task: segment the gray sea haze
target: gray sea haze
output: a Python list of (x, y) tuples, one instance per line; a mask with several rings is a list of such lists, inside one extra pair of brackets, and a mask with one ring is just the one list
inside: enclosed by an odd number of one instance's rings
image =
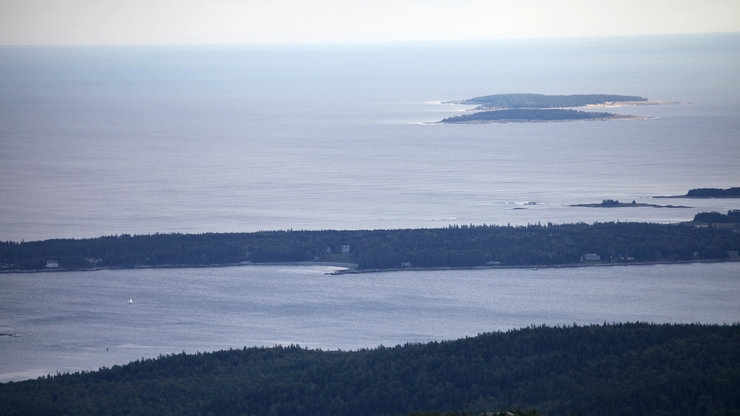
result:
[[(91, 237), (116, 234), (231, 232), (284, 229), (352, 229), (442, 227), (452, 224), (510, 224), (621, 221), (676, 222), (690, 220), (696, 212), (740, 209), (740, 199), (652, 199), (656, 195), (685, 194), (690, 188), (740, 186), (740, 34), (719, 35), (510, 41), (469, 43), (334, 46), (154, 47), (0, 47), (0, 241)], [(321, 348), (359, 348), (453, 338), (530, 325), (631, 321), (727, 323), (740, 321), (739, 263), (631, 267), (383, 273), (353, 276), (327, 276), (323, 267), (257, 267), (110, 271), (0, 275), (0, 381), (22, 379), (59, 371), (91, 369), (172, 353), (292, 343)], [(614, 108), (615, 112), (647, 116), (646, 120), (513, 124), (443, 125), (432, 123), (469, 108), (441, 102), (489, 94), (520, 92), (557, 94), (604, 93), (635, 95), (684, 104)], [(692, 206), (686, 209), (569, 207), (605, 199)]]
[(63, 371), (91, 370), (164, 354), (215, 350), (233, 348), (298, 344), (305, 347), (328, 349), (353, 349), (460, 338), (486, 332), (538, 325), (600, 324), (605, 322), (740, 323), (740, 262), (702, 264), (529, 269), (503, 269), (372, 273), (355, 275), (327, 275), (333, 268), (322, 266), (253, 266), (218, 268), (117, 270), (0, 275), (0, 381), (17, 380)]
[[(738, 200), (673, 200), (666, 203), (689, 205), (691, 209), (626, 208), (609, 210), (568, 207), (608, 199), (653, 203), (652, 195), (683, 194), (692, 188), (740, 186), (740, 35), (715, 35), (398, 45), (233, 47), (0, 47), (0, 241), (164, 232), (235, 232), (280, 229), (353, 229), (445, 226), (449, 224), (509, 224), (617, 221), (672, 222), (690, 220), (697, 211), (739, 209)], [(427, 124), (468, 109), (438, 102), (506, 92), (627, 94), (690, 104), (615, 108), (616, 112), (648, 116), (648, 120), (548, 123), (465, 125)]]

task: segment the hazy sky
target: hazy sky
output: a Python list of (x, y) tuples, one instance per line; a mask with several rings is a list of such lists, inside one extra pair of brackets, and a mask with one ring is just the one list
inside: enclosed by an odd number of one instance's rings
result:
[(625, 35), (740, 31), (740, 0), (8, 0), (0, 0), (0, 44), (194, 44), (288, 42), (419, 41), (537, 37)]

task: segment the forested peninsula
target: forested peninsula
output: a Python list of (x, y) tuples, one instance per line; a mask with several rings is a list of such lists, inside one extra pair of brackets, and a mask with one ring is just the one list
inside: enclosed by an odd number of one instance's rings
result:
[(530, 122), (592, 120), (633, 119), (641, 119), (642, 117), (604, 112), (581, 111), (572, 109), (585, 107), (645, 104), (659, 104), (644, 97), (606, 94), (560, 95), (528, 94), (496, 94), (455, 101), (450, 103), (469, 105), (477, 105), (472, 112), (443, 119), (440, 123), (447, 124), (505, 122)]
[(382, 416), (387, 415), (470, 416), (507, 409), (529, 409), (525, 414), (566, 415), (736, 415), (740, 410), (740, 325), (724, 325), (624, 323), (586, 326), (534, 327), (480, 335), (459, 340), (348, 351), (309, 350), (299, 346), (253, 347), (219, 352), (162, 356), (89, 372), (51, 376), (35, 380), (0, 384), (0, 415), (240, 415), (329, 415)]
[(661, 196), (655, 196), (655, 198), (697, 198), (701, 199), (722, 198), (740, 198), (740, 187), (734, 187), (730, 188), (697, 188), (689, 190), (685, 195)]
[(423, 268), (554, 266), (716, 260), (737, 259), (740, 246), (737, 211), (698, 214), (693, 222), (685, 224), (626, 223), (531, 224), (526, 226), (456, 225), (445, 228), (378, 230), (267, 231), (242, 233), (120, 235), (86, 239), (57, 239), (29, 242), (0, 242), (0, 271), (47, 270), (80, 270), (104, 268), (166, 267), (179, 266), (211, 266), (284, 262), (320, 262), (351, 263), (359, 271)]

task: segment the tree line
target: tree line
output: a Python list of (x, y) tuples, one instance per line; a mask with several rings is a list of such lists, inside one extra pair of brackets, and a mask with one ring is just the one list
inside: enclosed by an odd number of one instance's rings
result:
[(740, 326), (724, 325), (626, 323), (582, 326), (536, 327), (480, 335), (458, 340), (348, 351), (311, 350), (295, 346), (258, 347), (208, 353), (168, 355), (88, 372), (43, 377), (36, 380), (0, 384), (0, 415), (104, 415), (287, 415), (476, 415), (508, 409), (530, 409), (519, 414), (535, 414), (735, 415), (740, 414)]
[(700, 188), (692, 189), (687, 192), (686, 197), (695, 198), (740, 198), (740, 187), (734, 187), (725, 189), (719, 188)]
[(699, 213), (695, 215), (694, 220), (695, 223), (718, 224), (736, 223), (740, 224), (740, 210), (730, 210), (727, 214), (723, 214), (718, 212), (709, 212)]
[(617, 118), (622, 117), (613, 113), (584, 111), (565, 109), (504, 109), (502, 110), (483, 111), (444, 118), (439, 122), (444, 123), (467, 123), (481, 121), (555, 121), (578, 120), (592, 120)]
[(371, 230), (268, 231), (248, 233), (232, 233), (121, 235), (84, 239), (56, 239), (28, 242), (0, 242), (0, 270), (35, 270), (49, 268), (69, 269), (154, 267), (171, 265), (188, 266), (222, 265), (246, 262), (344, 262), (357, 264), (360, 269), (383, 269), (407, 267), (471, 267), (492, 266), (565, 265), (589, 262), (615, 263), (725, 259), (740, 250), (740, 233), (717, 227), (698, 227), (682, 224), (627, 223), (610, 223), (510, 226), (474, 225), (424, 229)]
[(631, 96), (608, 94), (587, 94), (565, 95), (523, 94), (498, 94), (494, 95), (476, 97), (460, 101), (461, 104), (479, 104), (483, 108), (506, 108), (510, 109), (521, 108), (549, 108), (580, 107), (595, 104), (603, 104), (613, 102), (638, 101), (647, 101), (647, 98), (636, 96)]

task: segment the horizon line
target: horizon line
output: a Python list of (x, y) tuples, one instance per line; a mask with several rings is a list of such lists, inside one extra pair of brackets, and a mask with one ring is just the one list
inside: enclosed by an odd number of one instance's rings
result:
[(740, 35), (740, 31), (721, 31), (717, 32), (680, 32), (637, 34), (590, 35), (536, 36), (502, 37), (459, 39), (418, 39), (380, 40), (359, 40), (307, 41), (255, 41), (233, 42), (200, 42), (144, 43), (4, 43), (0, 42), (0, 47), (7, 48), (37, 47), (42, 48), (69, 47), (334, 47), (389, 45), (397, 46), (410, 45), (469, 44), (480, 43), (511, 42), (581, 40), (606, 40), (611, 39), (676, 37), (725, 36)]

